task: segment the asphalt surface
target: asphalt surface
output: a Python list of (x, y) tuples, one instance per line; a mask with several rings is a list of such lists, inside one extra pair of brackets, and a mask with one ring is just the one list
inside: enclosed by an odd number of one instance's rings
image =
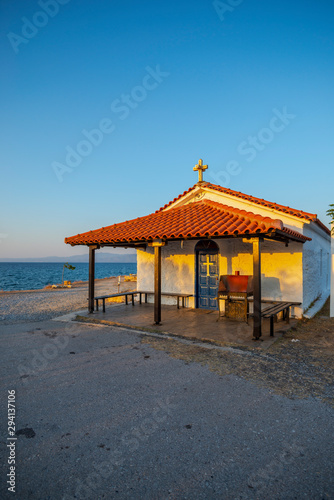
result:
[[(235, 375), (220, 376), (199, 363), (176, 359), (143, 343), (141, 333), (109, 327), (48, 320), (29, 324), (2, 325), (0, 337), (1, 367), (1, 498), (34, 499), (257, 499), (334, 499), (334, 471), (333, 408), (318, 399), (289, 399)], [(8, 491), (7, 477), (8, 469), (7, 395), (9, 390), (15, 390), (16, 421), (15, 463), (16, 493)]]

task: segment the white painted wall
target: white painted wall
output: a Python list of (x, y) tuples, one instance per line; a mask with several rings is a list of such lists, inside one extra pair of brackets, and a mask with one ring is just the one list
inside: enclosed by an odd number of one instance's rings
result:
[(311, 304), (316, 301), (312, 310), (313, 315), (320, 310), (330, 293), (330, 259), (331, 255), (330, 242), (331, 238), (314, 223), (312, 223), (304, 227), (304, 234), (312, 238), (312, 241), (305, 242), (303, 249), (303, 307), (306, 314)]

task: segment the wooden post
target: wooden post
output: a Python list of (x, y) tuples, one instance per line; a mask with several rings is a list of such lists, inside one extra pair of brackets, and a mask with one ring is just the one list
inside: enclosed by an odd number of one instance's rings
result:
[(97, 247), (95, 246), (90, 246), (89, 249), (89, 282), (88, 293), (89, 291), (88, 300), (88, 312), (93, 314), (94, 310), (94, 297), (95, 289), (94, 291), (95, 279), (95, 251)]
[(253, 328), (253, 340), (259, 340), (262, 334), (261, 329), (261, 238), (253, 238), (253, 279), (254, 297)]
[(155, 262), (154, 269), (154, 320), (155, 324), (160, 324), (161, 320), (161, 247), (162, 246), (158, 245), (154, 247)]

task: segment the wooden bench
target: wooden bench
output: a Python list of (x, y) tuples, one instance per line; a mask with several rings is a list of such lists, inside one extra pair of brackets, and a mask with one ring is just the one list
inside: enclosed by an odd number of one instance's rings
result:
[[(154, 291), (135, 291), (131, 292), (123, 292), (106, 295), (102, 296), (94, 297), (95, 303), (96, 304), (95, 309), (97, 312), (99, 309), (99, 300), (103, 300), (102, 301), (103, 312), (105, 312), (105, 303), (106, 299), (110, 298), (119, 297), (125, 296), (126, 306), (128, 303), (128, 297), (131, 296), (132, 304), (134, 306), (134, 296), (139, 294), (139, 299), (140, 305), (142, 302), (142, 295), (146, 296), (145, 297), (145, 303), (147, 303), (147, 298), (148, 294), (154, 295)], [(182, 307), (185, 307), (185, 298), (192, 297), (192, 294), (187, 294), (168, 292), (161, 292), (161, 295), (168, 296), (173, 296), (177, 298), (177, 308), (180, 308), (179, 301), (181, 297), (182, 300)]]
[(138, 294), (139, 292), (134, 291), (132, 292), (123, 292), (107, 295), (95, 297), (94, 298), (96, 306), (95, 309), (97, 311), (99, 310), (98, 305), (98, 301), (102, 299), (103, 309), (104, 314), (105, 312), (105, 300), (109, 298), (120, 297), (125, 296), (126, 306), (128, 303), (128, 297), (131, 296), (132, 302), (133, 307), (134, 305), (134, 295)]
[[(162, 297), (163, 296), (167, 296), (176, 297), (177, 299), (177, 307), (179, 310), (180, 306), (179, 303), (180, 297), (182, 300), (182, 306), (184, 309), (185, 305), (185, 299), (191, 297), (193, 297), (193, 294), (186, 294), (174, 292), (161, 292)], [(140, 305), (142, 302), (142, 295), (146, 296), (145, 297), (145, 303), (147, 303), (147, 298), (148, 294), (154, 294), (154, 292), (152, 291), (138, 291), (139, 295), (139, 299)]]
[(300, 305), (300, 302), (275, 302), (261, 310), (261, 317), (270, 319), (270, 336), (274, 336), (274, 317), (277, 322), (277, 314), (283, 311), (283, 320), (285, 319), (286, 322), (289, 323), (290, 317), (290, 306)]

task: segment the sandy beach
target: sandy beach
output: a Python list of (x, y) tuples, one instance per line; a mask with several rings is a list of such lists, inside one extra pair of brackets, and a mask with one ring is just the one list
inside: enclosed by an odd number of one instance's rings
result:
[[(38, 290), (14, 291), (0, 292), (0, 325), (20, 323), (27, 323), (52, 319), (58, 316), (87, 308), (88, 288), (88, 282), (74, 282), (70, 288), (46, 288)], [(109, 277), (111, 278), (97, 279), (95, 283), (95, 291), (97, 295), (117, 293), (118, 287), (118, 277)], [(121, 279), (120, 291), (133, 290), (136, 286), (136, 282), (129, 282), (125, 281), (126, 276), (122, 276)]]

